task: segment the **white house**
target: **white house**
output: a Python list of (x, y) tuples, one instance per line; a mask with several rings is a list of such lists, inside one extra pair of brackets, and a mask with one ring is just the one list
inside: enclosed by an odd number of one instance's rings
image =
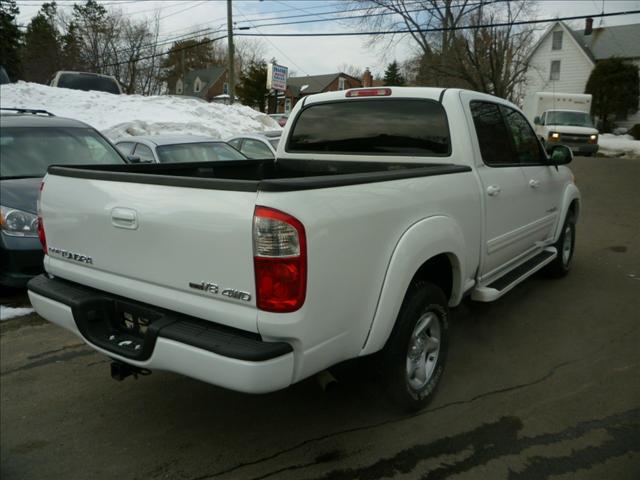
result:
[[(526, 80), (525, 96), (537, 92), (584, 93), (589, 76), (597, 61), (615, 57), (621, 58), (640, 66), (640, 24), (593, 28), (592, 33), (586, 36), (583, 30), (573, 30), (563, 22), (559, 21), (551, 25), (535, 45), (529, 58), (529, 67)], [(640, 122), (640, 105), (638, 105), (636, 113), (616, 123), (627, 127)]]

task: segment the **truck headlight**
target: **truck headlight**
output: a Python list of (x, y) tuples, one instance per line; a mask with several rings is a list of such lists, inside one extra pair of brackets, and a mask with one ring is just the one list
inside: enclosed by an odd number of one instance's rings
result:
[(557, 132), (551, 132), (549, 135), (549, 140), (554, 141), (558, 141), (560, 138), (560, 134)]
[(37, 229), (38, 223), (37, 215), (16, 209), (0, 206), (0, 229), (8, 235), (24, 237), (37, 237), (38, 235)]
[(589, 143), (595, 144), (596, 142), (597, 144), (598, 136), (597, 134), (596, 134), (591, 134), (589, 138)]

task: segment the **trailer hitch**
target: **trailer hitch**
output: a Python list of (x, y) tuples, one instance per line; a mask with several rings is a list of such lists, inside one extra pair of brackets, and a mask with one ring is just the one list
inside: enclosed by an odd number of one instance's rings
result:
[(114, 380), (121, 381), (130, 376), (133, 376), (136, 380), (138, 377), (138, 375), (144, 376), (152, 374), (150, 370), (133, 366), (126, 363), (121, 362), (117, 361), (112, 361), (110, 365), (111, 376)]

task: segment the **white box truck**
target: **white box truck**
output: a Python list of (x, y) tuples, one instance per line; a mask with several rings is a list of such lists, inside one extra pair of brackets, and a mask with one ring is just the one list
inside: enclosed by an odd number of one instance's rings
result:
[(555, 93), (547, 92), (538, 92), (525, 97), (523, 110), (528, 119), (535, 124), (536, 133), (540, 138), (545, 148), (549, 149), (555, 145), (560, 144), (568, 146), (577, 154), (590, 156), (598, 151), (598, 131), (591, 120), (590, 113), (592, 98), (590, 94)]

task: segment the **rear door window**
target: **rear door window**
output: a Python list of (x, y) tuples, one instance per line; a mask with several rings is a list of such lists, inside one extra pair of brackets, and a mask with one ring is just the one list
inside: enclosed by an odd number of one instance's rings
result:
[(134, 156), (139, 157), (141, 162), (155, 163), (155, 159), (152, 150), (148, 146), (141, 144), (137, 144), (135, 149)]
[(122, 142), (115, 144), (119, 151), (120, 151), (125, 155), (130, 155), (132, 151), (135, 144), (131, 142)]
[(240, 151), (248, 157), (252, 159), (270, 159), (275, 158), (269, 147), (262, 142), (258, 140), (252, 139), (245, 139), (243, 143)]
[(450, 154), (450, 138), (446, 114), (441, 104), (432, 100), (379, 98), (381, 99), (361, 99), (312, 105), (304, 109), (297, 118), (285, 150), (294, 153), (324, 153), (409, 156), (446, 156)]
[(242, 139), (240, 138), (236, 138), (238, 139), (233, 139), (227, 142), (228, 143), (235, 148), (239, 150), (240, 150), (240, 146), (242, 142)]

